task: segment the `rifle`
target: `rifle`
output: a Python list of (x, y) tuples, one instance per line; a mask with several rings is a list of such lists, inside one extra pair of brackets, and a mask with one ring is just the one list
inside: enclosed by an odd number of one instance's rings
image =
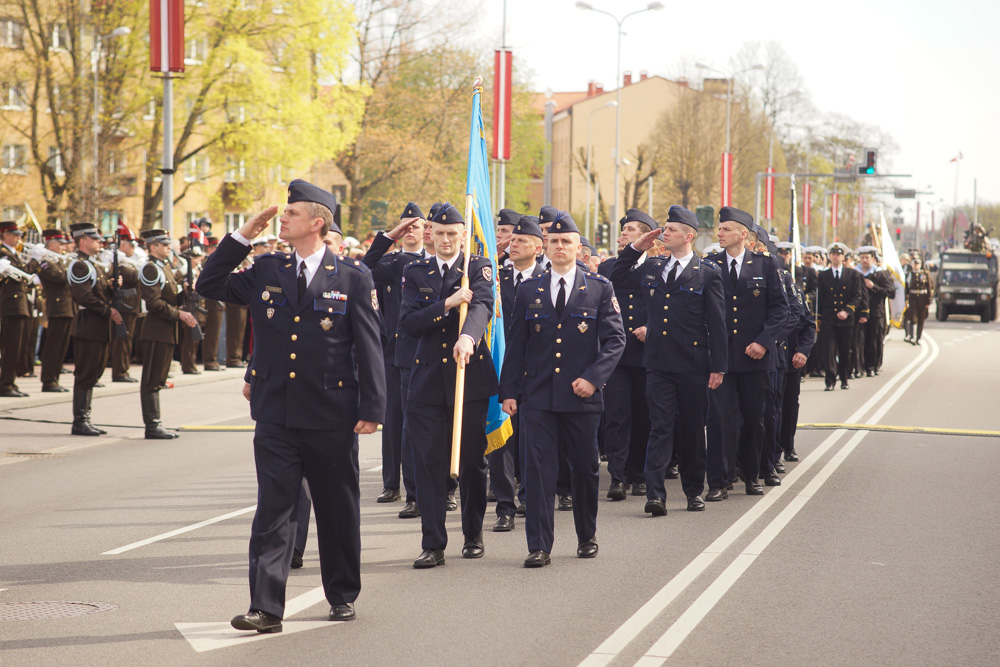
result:
[[(194, 286), (193, 261), (194, 257), (193, 246), (185, 253), (187, 261), (186, 274), (186, 279), (184, 287), (185, 303), (185, 308), (194, 315), (197, 313), (206, 314), (208, 310), (204, 308), (202, 297), (195, 291)], [(196, 322), (194, 327), (190, 328), (191, 341), (201, 341), (204, 337), (203, 332), (199, 324)]]
[[(134, 288), (126, 289), (121, 289), (120, 284), (121, 277), (119, 267), (119, 253), (118, 249), (119, 241), (119, 235), (116, 230), (112, 247), (112, 307), (116, 309), (120, 313), (125, 313), (132, 312), (133, 308), (124, 301), (124, 297), (132, 297), (136, 295), (138, 291)], [(127, 329), (124, 322), (114, 325), (116, 338), (123, 339), (129, 337), (131, 334)]]

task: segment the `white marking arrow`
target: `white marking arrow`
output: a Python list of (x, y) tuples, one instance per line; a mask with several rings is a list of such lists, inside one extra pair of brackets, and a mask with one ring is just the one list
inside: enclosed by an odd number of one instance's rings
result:
[[(234, 630), (229, 622), (205, 622), (175, 623), (175, 626), (196, 652), (204, 652), (260, 640), (322, 627), (329, 627), (342, 624), (342, 622), (318, 621), (291, 621), (284, 620), (282, 624), (282, 633), (260, 633)], [(320, 586), (286, 602), (285, 613), (286, 619), (325, 600), (324, 587)]]

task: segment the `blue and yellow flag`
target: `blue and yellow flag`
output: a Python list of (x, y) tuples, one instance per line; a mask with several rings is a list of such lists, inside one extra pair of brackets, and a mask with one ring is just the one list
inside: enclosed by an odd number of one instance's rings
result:
[[(493, 316), (487, 328), (485, 336), (498, 376), (500, 372), (505, 352), (505, 340), (502, 319), (502, 306), (496, 283), (497, 269), (496, 240), (494, 228), (494, 216), (491, 202), (488, 154), (481, 105), (481, 87), (475, 87), (473, 97), (467, 179), (467, 196), (472, 196), (472, 211), (471, 228), (474, 246), (473, 251), (491, 261), (494, 279), (492, 286), (495, 304)], [(497, 397), (493, 397), (489, 405), (486, 428), (487, 442), (487, 454), (503, 446), (513, 432), (509, 417), (502, 409)]]

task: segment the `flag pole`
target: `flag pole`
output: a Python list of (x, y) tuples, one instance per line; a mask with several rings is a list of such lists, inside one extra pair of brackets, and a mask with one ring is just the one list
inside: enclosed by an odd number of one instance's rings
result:
[[(463, 364), (458, 364), (456, 371), (455, 392), (450, 469), (450, 474), (453, 479), (459, 477), (461, 440), (464, 406), (465, 374), (465, 368)], [(466, 231), (464, 242), (464, 249), (463, 272), (461, 282), (461, 287), (466, 290), (470, 284), (468, 273), (473, 238), (472, 227), (474, 223), (474, 200), (472, 194), (467, 194), (465, 210)], [(462, 303), (459, 308), (459, 339), (468, 313), (468, 303)], [(474, 83), (473, 95), (481, 93), (482, 77), (477, 77)]]

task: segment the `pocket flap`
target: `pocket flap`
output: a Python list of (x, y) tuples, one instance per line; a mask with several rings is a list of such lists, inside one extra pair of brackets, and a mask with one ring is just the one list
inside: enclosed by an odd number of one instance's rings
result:
[(347, 301), (345, 297), (344, 299), (314, 299), (314, 310), (327, 313), (342, 314), (346, 312)]

